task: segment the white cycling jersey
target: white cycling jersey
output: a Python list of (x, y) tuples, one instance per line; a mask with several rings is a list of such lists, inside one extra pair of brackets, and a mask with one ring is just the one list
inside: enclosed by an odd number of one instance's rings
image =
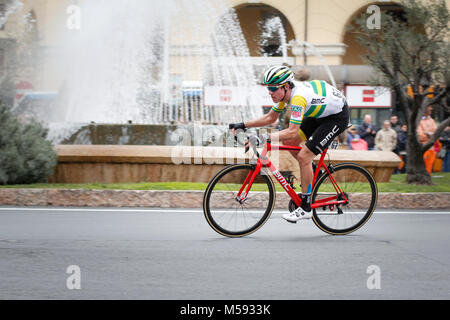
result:
[[(341, 112), (346, 100), (343, 94), (336, 88), (324, 81), (318, 80), (314, 80), (310, 81), (304, 81), (302, 82), (294, 81), (295, 86), (292, 90), (289, 102), (287, 105), (291, 107), (292, 112), (291, 114), (290, 123), (301, 125), (303, 118), (306, 117), (321, 118)], [(273, 106), (272, 110), (279, 113), (287, 106), (285, 102), (280, 102)]]

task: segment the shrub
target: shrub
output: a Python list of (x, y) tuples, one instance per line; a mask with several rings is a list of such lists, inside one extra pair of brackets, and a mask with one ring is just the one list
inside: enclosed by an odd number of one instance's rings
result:
[(12, 114), (10, 108), (5, 104), (0, 102), (0, 184), (26, 184), (40, 182), (46, 182), (48, 177), (52, 174), (57, 162), (57, 155), (47, 138), (48, 130), (39, 123), (34, 121), (26, 124), (21, 124), (17, 118)]

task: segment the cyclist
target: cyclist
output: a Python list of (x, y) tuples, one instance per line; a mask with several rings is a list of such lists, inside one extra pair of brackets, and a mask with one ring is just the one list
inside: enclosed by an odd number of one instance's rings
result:
[(275, 104), (269, 112), (260, 118), (240, 123), (229, 124), (229, 128), (235, 132), (240, 129), (245, 130), (252, 127), (262, 127), (276, 122), (281, 111), (287, 107), (291, 107), (290, 127), (263, 137), (259, 136), (259, 143), (263, 143), (265, 138), (274, 141), (280, 141), (284, 144), (298, 146), (302, 141), (306, 141), (305, 147), (298, 151), (290, 152), (298, 161), (300, 167), (302, 191), (301, 195), (302, 205), (293, 212), (281, 215), (286, 220), (294, 223), (301, 219), (307, 219), (312, 217), (311, 202), (311, 190), (313, 178), (312, 164), (314, 157), (320, 153), (341, 133), (345, 131), (349, 122), (349, 110), (345, 98), (339, 90), (324, 81), (315, 80), (298, 82), (294, 80), (292, 69), (286, 66), (274, 66), (267, 69), (263, 75), (262, 85), (267, 86), (270, 96)]

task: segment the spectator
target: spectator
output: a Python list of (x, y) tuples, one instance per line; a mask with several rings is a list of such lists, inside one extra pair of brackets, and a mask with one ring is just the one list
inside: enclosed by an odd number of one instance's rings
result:
[(439, 157), (443, 159), (442, 172), (450, 172), (450, 126), (447, 126), (446, 128), (441, 135), (439, 139), (439, 140), (442, 144), (441, 153)]
[(396, 150), (398, 155), (399, 155), (402, 160), (402, 162), (398, 168), (399, 172), (401, 173), (405, 173), (406, 171), (407, 154), (406, 150), (407, 138), (408, 133), (407, 130), (407, 126), (408, 125), (404, 124), (401, 126), (401, 130), (398, 134), (397, 141), (397, 146)]
[(397, 135), (396, 131), (391, 128), (391, 125), (389, 120), (385, 120), (383, 124), (383, 128), (377, 132), (375, 139), (375, 148), (376, 150), (385, 151), (394, 151), (397, 145)]
[[(398, 120), (398, 116), (393, 114), (392, 114), (390, 118), (390, 122), (391, 128), (395, 130), (397, 134), (397, 145), (395, 149), (392, 151), (401, 157), (398, 153), (398, 140), (399, 134), (401, 131), (401, 126)], [(404, 163), (402, 160), (402, 162), (397, 169), (395, 167), (394, 174), (398, 174), (401, 166), (402, 169), (404, 167)]]
[(390, 125), (392, 129), (396, 131), (397, 135), (401, 130), (401, 125), (398, 120), (398, 116), (396, 115), (391, 115), (390, 120)]
[(309, 69), (305, 68), (300, 68), (302, 69), (296, 70), (294, 76), (295, 80), (300, 81), (306, 81), (310, 79), (311, 77), (311, 72)]
[(371, 122), (371, 116), (367, 114), (364, 119), (364, 123), (358, 127), (358, 133), (361, 138), (367, 142), (369, 150), (373, 150), (374, 146), (374, 139), (376, 135), (376, 128)]
[(347, 142), (350, 150), (368, 150), (368, 146), (366, 141), (360, 138), (356, 129), (353, 125), (352, 127), (351, 126), (348, 131), (347, 129)]
[(350, 150), (351, 148), (351, 143), (354, 139), (358, 139), (360, 138), (357, 132), (357, 131), (354, 126), (351, 126), (347, 131), (347, 144), (349, 147)]
[(343, 149), (349, 149), (348, 144), (348, 130), (345, 130), (335, 138), (335, 142), (336, 141), (341, 145)]
[[(426, 110), (424, 115), (421, 120), (418, 127), (417, 132), (420, 143), (425, 144), (430, 140), (434, 133), (437, 127), (434, 120), (431, 116), (433, 108), (430, 104)], [(424, 153), (424, 157), (425, 165), (427, 172), (431, 175), (435, 159), (436, 159), (436, 155), (432, 147)]]

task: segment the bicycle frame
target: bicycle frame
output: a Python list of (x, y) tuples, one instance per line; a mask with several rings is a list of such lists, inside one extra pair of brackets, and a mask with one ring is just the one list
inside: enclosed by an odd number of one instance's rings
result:
[[(246, 199), (252, 185), (256, 177), (260, 172), (263, 166), (268, 168), (272, 173), (275, 178), (289, 195), (297, 207), (301, 205), (301, 199), (267, 156), (268, 152), (273, 150), (288, 151), (299, 151), (303, 148), (300, 146), (276, 145), (272, 146), (270, 142), (266, 142), (262, 151), (257, 160), (255, 170), (249, 172), (244, 182), (237, 195), (237, 199), (242, 202)], [(311, 209), (328, 206), (334, 206), (347, 203), (348, 201), (347, 196), (343, 193), (338, 184), (332, 175), (328, 167), (324, 163), (324, 159), (328, 149), (325, 149), (322, 153), (316, 169), (313, 176), (313, 181), (312, 186), (316, 183), (319, 173), (322, 167), (329, 174), (330, 180), (337, 193), (337, 194), (317, 201), (311, 204)], [(338, 195), (342, 195), (342, 199), (338, 199)]]

